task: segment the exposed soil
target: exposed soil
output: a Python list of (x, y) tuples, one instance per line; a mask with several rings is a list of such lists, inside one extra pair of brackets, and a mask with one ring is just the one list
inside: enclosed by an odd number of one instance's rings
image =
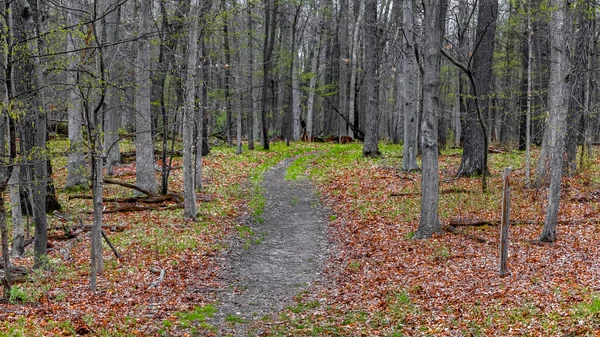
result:
[(312, 184), (306, 178), (290, 181), (284, 179), (286, 171), (295, 159), (291, 158), (279, 163), (265, 174), (263, 185), (263, 191), (266, 201), (261, 221), (253, 221), (248, 224), (254, 233), (252, 237), (238, 239), (225, 257), (223, 274), (225, 282), (231, 286), (220, 294), (218, 312), (210, 323), (218, 328), (217, 334), (221, 336), (230, 334), (235, 336), (260, 335), (261, 331), (254, 330), (253, 323), (267, 315), (278, 312), (291, 303), (292, 298), (319, 278), (323, 268), (323, 262), (327, 254), (327, 217), (328, 211), (320, 202), (315, 194)]

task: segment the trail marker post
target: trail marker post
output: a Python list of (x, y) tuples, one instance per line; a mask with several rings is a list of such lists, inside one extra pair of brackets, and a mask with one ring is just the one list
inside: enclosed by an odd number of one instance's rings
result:
[(506, 167), (508, 168), (504, 168), (503, 177), (503, 189), (501, 215), (500, 238), (500, 260), (499, 273), (500, 277), (507, 276), (507, 271), (506, 264), (507, 266), (508, 244), (508, 234), (510, 219), (510, 179), (511, 167)]

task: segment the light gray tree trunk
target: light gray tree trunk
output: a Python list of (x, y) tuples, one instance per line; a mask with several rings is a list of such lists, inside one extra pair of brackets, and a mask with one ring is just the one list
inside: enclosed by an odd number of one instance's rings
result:
[[(312, 49), (312, 56), (310, 69), (311, 75), (309, 82), (309, 87), (307, 103), (306, 116), (306, 135), (309, 141), (313, 141), (314, 117), (315, 93), (318, 76), (318, 63), (320, 55), (321, 45), (321, 38), (322, 24), (319, 24), (316, 30), (316, 34), (313, 40)], [(321, 14), (316, 14), (319, 16)]]
[(107, 151), (106, 156), (106, 170), (109, 175), (113, 175), (113, 166), (121, 161), (118, 130), (120, 125), (121, 115), (121, 97), (120, 90), (115, 88), (116, 82), (123, 72), (120, 66), (122, 57), (118, 53), (118, 48), (115, 44), (118, 38), (120, 15), (120, 8), (115, 8), (116, 4), (107, 0), (106, 7), (108, 13), (105, 20), (104, 31), (105, 37), (103, 43), (109, 45), (105, 50), (105, 66), (107, 70), (109, 82), (108, 90), (106, 96), (107, 104), (105, 104), (103, 113), (104, 117), (104, 149)]
[[(202, 61), (202, 57), (205, 53), (202, 42), (203, 36), (200, 36), (197, 43), (198, 55), (197, 60), (200, 60), (202, 67), (196, 73), (199, 77), (202, 71), (201, 84), (202, 88), (200, 93), (194, 93), (198, 96), (200, 96), (200, 101), (198, 110), (196, 112), (196, 152), (194, 174), (194, 187), (195, 191), (200, 192), (203, 190), (203, 185), (202, 181), (203, 169), (202, 157), (204, 152), (203, 148), (205, 145), (204, 134), (205, 132), (204, 127), (205, 109), (207, 102), (204, 93), (207, 84), (204, 82), (208, 80), (207, 72), (205, 68), (208, 65)], [(196, 34), (201, 35), (200, 32)]]
[(415, 238), (427, 238), (437, 232), (441, 231), (441, 226), (438, 216), (439, 188), (438, 159), (438, 146), (437, 142), (438, 130), (438, 118), (440, 111), (440, 72), (441, 56), (440, 51), (444, 24), (445, 6), (444, 1), (434, 0), (424, 0), (424, 13), (425, 31), (423, 63), (424, 74), (423, 79), (423, 113), (421, 125), (422, 139), (422, 166), (421, 207), (419, 228), (415, 234)]
[(10, 198), (12, 217), (13, 234), (12, 255), (15, 256), (21, 256), (24, 252), (24, 244), (25, 236), (21, 206), (21, 200), (19, 190), (19, 166), (14, 166), (9, 182), (10, 194)]
[(194, 111), (195, 106), (194, 102), (195, 96), (195, 81), (197, 58), (198, 21), (199, 7), (198, 0), (192, 0), (190, 4), (190, 11), (187, 20), (189, 27), (188, 35), (187, 66), (184, 90), (183, 129), (183, 163), (184, 185), (184, 218), (197, 221), (197, 210), (195, 188), (194, 184), (193, 153), (192, 148), (193, 144), (194, 124), (194, 118), (196, 115)]
[(299, 61), (295, 55), (292, 55), (295, 59), (292, 64), (292, 101), (293, 133), (292, 140), (296, 141), (300, 139), (301, 133), (301, 87), (299, 75), (298, 65)]
[(247, 126), (248, 150), (254, 150), (254, 137), (256, 125), (255, 121), (254, 104), (253, 105), (254, 97), (253, 83), (254, 61), (254, 53), (253, 30), (252, 9), (253, 5), (251, 1), (247, 1), (247, 44), (248, 48), (247, 71), (247, 84), (248, 82), (247, 91), (247, 105), (246, 107), (248, 112), (246, 116), (247, 122)]
[(157, 192), (158, 188), (155, 171), (154, 149), (152, 136), (151, 109), (150, 99), (151, 81), (150, 69), (151, 65), (150, 60), (150, 37), (148, 36), (151, 32), (152, 16), (151, 10), (152, 4), (152, 0), (141, 0), (138, 21), (138, 47), (135, 71), (135, 76), (137, 88), (135, 98), (136, 122), (136, 186), (153, 193)]
[(29, 45), (31, 55), (33, 55), (32, 88), (34, 92), (32, 108), (35, 113), (35, 127), (34, 146), (35, 150), (33, 154), (34, 169), (33, 207), (37, 208), (34, 214), (33, 219), (35, 226), (34, 257), (34, 266), (37, 268), (43, 267), (47, 252), (47, 228), (46, 203), (48, 179), (46, 147), (47, 124), (46, 117), (45, 100), (43, 86), (43, 71), (41, 58), (37, 55), (46, 48), (40, 45), (44, 41), (39, 36), (40, 14), (39, 16), (38, 2), (33, 11), (35, 18), (32, 26), (28, 30), (33, 38)]
[(367, 157), (376, 157), (381, 154), (378, 146), (379, 113), (379, 56), (380, 50), (378, 39), (377, 0), (365, 0), (365, 51), (366, 55), (365, 62), (365, 80), (364, 84), (366, 93), (367, 104), (365, 113), (366, 115), (365, 124), (365, 136), (362, 154)]
[[(69, 71), (66, 75), (66, 81), (68, 89), (68, 105), (67, 103), (69, 148), (67, 170), (67, 178), (66, 187), (87, 186), (86, 165), (84, 155), (82, 128), (82, 114), (81, 97), (78, 91), (77, 81), (78, 75), (78, 55), (69, 55), (68, 67)], [(69, 30), (66, 37), (66, 49), (68, 52), (76, 49), (74, 34)], [(68, 24), (73, 27), (79, 22), (73, 13), (69, 11), (68, 16)]]
[(413, 0), (403, 0), (403, 22), (404, 32), (403, 61), (403, 69), (404, 79), (402, 84), (404, 107), (404, 134), (403, 157), (403, 171), (410, 171), (418, 170), (417, 157), (418, 148), (417, 145), (417, 138), (418, 118), (417, 114), (418, 100), (418, 66), (416, 58), (416, 49), (414, 35), (414, 21)]
[(339, 125), (337, 135), (338, 133), (338, 138), (347, 135), (348, 126), (342, 117), (343, 116), (348, 118), (348, 102), (349, 98), (348, 93), (349, 71), (350, 63), (349, 42), (348, 21), (349, 12), (348, 8), (349, 4), (349, 0), (340, 0), (339, 3), (340, 8), (339, 15), (338, 41), (339, 51), (338, 65), (339, 69), (339, 101), (338, 106), (339, 112), (342, 116), (338, 116), (338, 121)]
[(539, 240), (545, 242), (554, 242), (556, 238), (556, 225), (560, 202), (562, 173), (564, 164), (563, 160), (565, 148), (565, 139), (567, 132), (567, 118), (570, 94), (568, 78), (571, 69), (570, 52), (571, 22), (568, 2), (564, 0), (550, 0), (550, 6), (555, 9), (551, 12), (549, 27), (551, 27), (550, 41), (551, 45), (550, 79), (548, 97), (549, 118), (546, 133), (549, 133), (548, 150), (550, 169), (550, 186), (544, 226)]

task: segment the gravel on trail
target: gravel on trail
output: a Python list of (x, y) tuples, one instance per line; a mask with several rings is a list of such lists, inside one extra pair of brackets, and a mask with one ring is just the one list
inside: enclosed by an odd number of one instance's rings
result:
[(250, 238), (237, 238), (224, 258), (223, 278), (229, 287), (219, 293), (217, 313), (209, 322), (216, 327), (219, 336), (231, 335), (235, 336), (260, 335), (260, 331), (251, 330), (253, 323), (270, 314), (276, 313), (292, 303), (292, 298), (320, 278), (327, 252), (327, 234), (328, 210), (320, 202), (310, 181), (302, 177), (296, 180), (288, 180), (284, 179), (287, 168), (294, 162), (295, 158), (287, 158), (266, 172), (262, 184), (265, 201), (264, 211), (261, 217), (262, 221), (249, 221), (248, 225), (254, 233)]

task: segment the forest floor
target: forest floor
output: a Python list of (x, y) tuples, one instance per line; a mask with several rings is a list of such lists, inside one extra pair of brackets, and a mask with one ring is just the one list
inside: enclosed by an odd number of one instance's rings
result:
[[(360, 144), (273, 144), (270, 151), (255, 150), (236, 155), (233, 148), (215, 147), (204, 161), (204, 191), (199, 194), (199, 222), (184, 222), (181, 209), (167, 207), (155, 210), (104, 214), (107, 235), (121, 255), (119, 259), (104, 245), (105, 268), (95, 293), (89, 290), (89, 236), (83, 233), (74, 238), (69, 235), (80, 223), (91, 224), (91, 201), (76, 196), (90, 191), (64, 191), (67, 146), (59, 140), (50, 144), (54, 174), (63, 216), (48, 216), (51, 246), (46, 269), (34, 272), (12, 288), (8, 301), (0, 302), (0, 336), (82, 335), (107, 336), (456, 336), (596, 336), (600, 331), (600, 159), (598, 148), (571, 177), (564, 177), (556, 244), (535, 244), (542, 229), (548, 190), (525, 188), (524, 153), (505, 148), (490, 154), (489, 191), (481, 192), (480, 177), (455, 179), (460, 162), (460, 150), (445, 150), (440, 158), (440, 218), (444, 225), (455, 225), (454, 233), (441, 233), (428, 240), (413, 240), (419, 221), (421, 174), (401, 172), (402, 146), (381, 143), (382, 158), (362, 158)], [(503, 167), (513, 167), (508, 277), (498, 276), (499, 227)], [(134, 191), (117, 185), (105, 185), (106, 210), (114, 210), (126, 204), (113, 198), (131, 197)], [(135, 163), (118, 166), (115, 179), (135, 182)], [(180, 160), (175, 160), (169, 191), (182, 192)], [(296, 220), (316, 214), (316, 223), (299, 223), (295, 226), (313, 226), (298, 237), (291, 238)], [(32, 267), (31, 246), (24, 257), (13, 260), (16, 265)], [(292, 206), (305, 205), (318, 211), (304, 215)], [(297, 281), (290, 280), (302, 261), (307, 262)], [(298, 242), (314, 249), (285, 251)], [(281, 276), (266, 281), (266, 274)], [(276, 288), (293, 282), (296, 287)], [(270, 213), (280, 220), (269, 221)], [(132, 150), (123, 143), (122, 151)]]

